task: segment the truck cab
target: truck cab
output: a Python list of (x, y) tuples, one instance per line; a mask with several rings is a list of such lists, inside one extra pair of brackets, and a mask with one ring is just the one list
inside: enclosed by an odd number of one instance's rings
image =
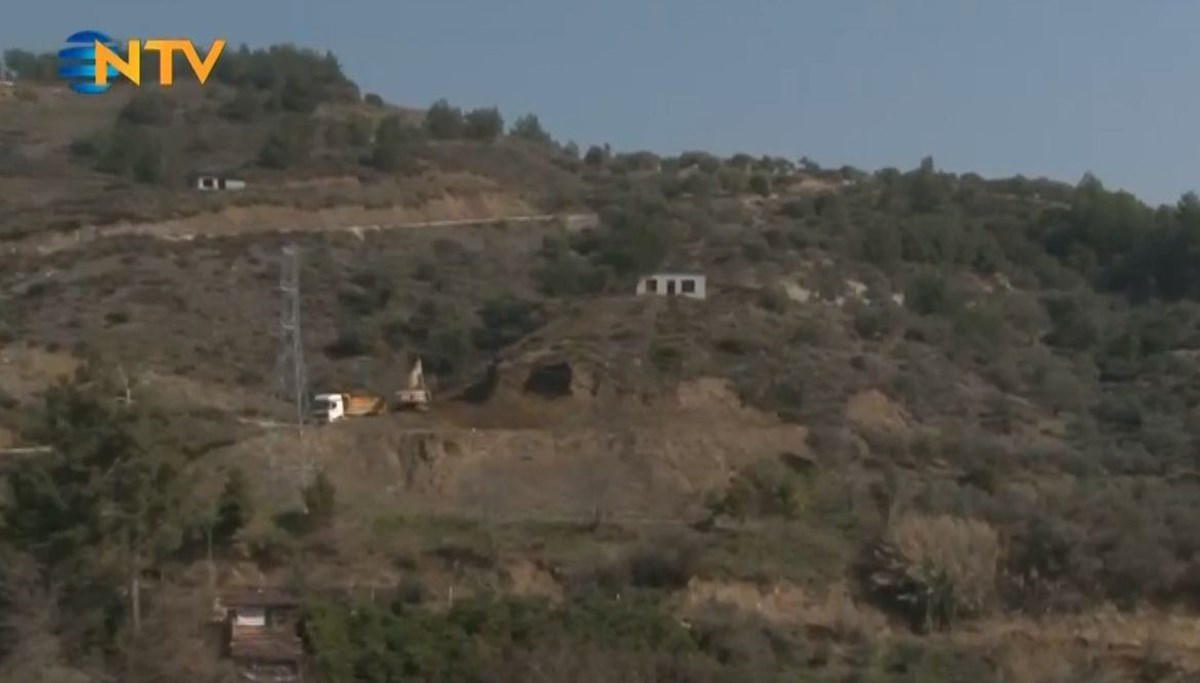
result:
[(346, 413), (346, 406), (344, 394), (318, 394), (313, 399), (311, 405), (311, 414), (314, 421), (319, 424), (328, 424), (343, 418)]

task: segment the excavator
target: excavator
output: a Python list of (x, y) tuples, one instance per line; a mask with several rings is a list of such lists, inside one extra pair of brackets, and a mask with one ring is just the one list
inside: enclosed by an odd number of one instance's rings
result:
[(412, 410), (423, 412), (428, 411), (431, 400), (431, 393), (425, 381), (421, 359), (418, 358), (409, 374), (406, 388), (395, 392), (395, 405), (398, 410)]
[[(360, 417), (380, 415), (388, 411), (388, 403), (385, 398), (374, 394), (362, 392), (337, 393), (319, 394), (313, 397), (311, 414), (315, 423), (328, 424), (349, 417)], [(424, 378), (422, 360), (418, 357), (409, 374), (406, 387), (396, 392), (394, 397), (393, 408), (399, 411), (428, 411), (431, 401), (431, 393)]]

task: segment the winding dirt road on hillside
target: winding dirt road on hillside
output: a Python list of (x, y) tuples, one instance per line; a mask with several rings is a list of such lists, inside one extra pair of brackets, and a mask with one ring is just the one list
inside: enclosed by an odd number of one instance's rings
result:
[[(0, 251), (13, 255), (43, 255), (85, 247), (101, 239), (130, 236), (140, 236), (169, 241), (191, 241), (199, 238), (257, 234), (292, 234), (318, 232), (339, 232), (352, 234), (363, 240), (368, 233), (396, 230), (452, 228), (504, 224), (542, 224), (559, 222), (569, 231), (580, 230), (598, 225), (598, 215), (586, 213), (494, 215), (423, 220), (367, 222), (349, 221), (354, 217), (347, 212), (318, 211), (308, 213), (301, 218), (290, 216), (274, 217), (272, 213), (282, 213), (267, 209), (263, 221), (227, 220), (220, 214), (160, 222), (103, 226), (87, 226), (71, 232), (42, 235), (1, 246)], [(360, 212), (361, 218), (386, 218), (377, 212)]]

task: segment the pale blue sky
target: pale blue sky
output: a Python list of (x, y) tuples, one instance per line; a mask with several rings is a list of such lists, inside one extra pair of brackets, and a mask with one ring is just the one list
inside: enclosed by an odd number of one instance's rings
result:
[(946, 170), (994, 175), (1044, 175), (1073, 182), (1090, 169), (1111, 187), (1124, 187), (1153, 202), (1173, 201), (1186, 190), (1200, 187), (1200, 82), (1200, 3), (1192, 0), (821, 0), (439, 0), (210, 0), (186, 4), (177, 0), (13, 0), (19, 10), (0, 12), (0, 46), (55, 49), (69, 33), (86, 28), (134, 37), (184, 35), (205, 42), (216, 36), (256, 45), (288, 41), (336, 52), (352, 78), (393, 102), (422, 106), (442, 96), (461, 106), (498, 105), (507, 117), (534, 110), (557, 138), (672, 153), (688, 149), (811, 157), (824, 165), (913, 168), (928, 153)]

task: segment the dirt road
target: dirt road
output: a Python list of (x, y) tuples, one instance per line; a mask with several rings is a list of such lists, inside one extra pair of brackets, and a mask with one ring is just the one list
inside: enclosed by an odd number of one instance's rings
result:
[(284, 234), (314, 232), (346, 232), (362, 238), (369, 232), (415, 229), (430, 229), (507, 224), (534, 224), (560, 222), (569, 230), (579, 230), (597, 225), (599, 220), (595, 214), (576, 213), (570, 214), (496, 215), (487, 217), (360, 224), (356, 223), (331, 225), (319, 223), (300, 225), (292, 223), (268, 225), (232, 226), (216, 221), (196, 221), (194, 225), (183, 226), (178, 222), (134, 224), (119, 224), (108, 226), (88, 226), (71, 232), (41, 235), (10, 244), (0, 248), (10, 254), (43, 255), (82, 247), (101, 239), (126, 236), (141, 236), (170, 241), (189, 241), (202, 237), (216, 237), (255, 233)]

